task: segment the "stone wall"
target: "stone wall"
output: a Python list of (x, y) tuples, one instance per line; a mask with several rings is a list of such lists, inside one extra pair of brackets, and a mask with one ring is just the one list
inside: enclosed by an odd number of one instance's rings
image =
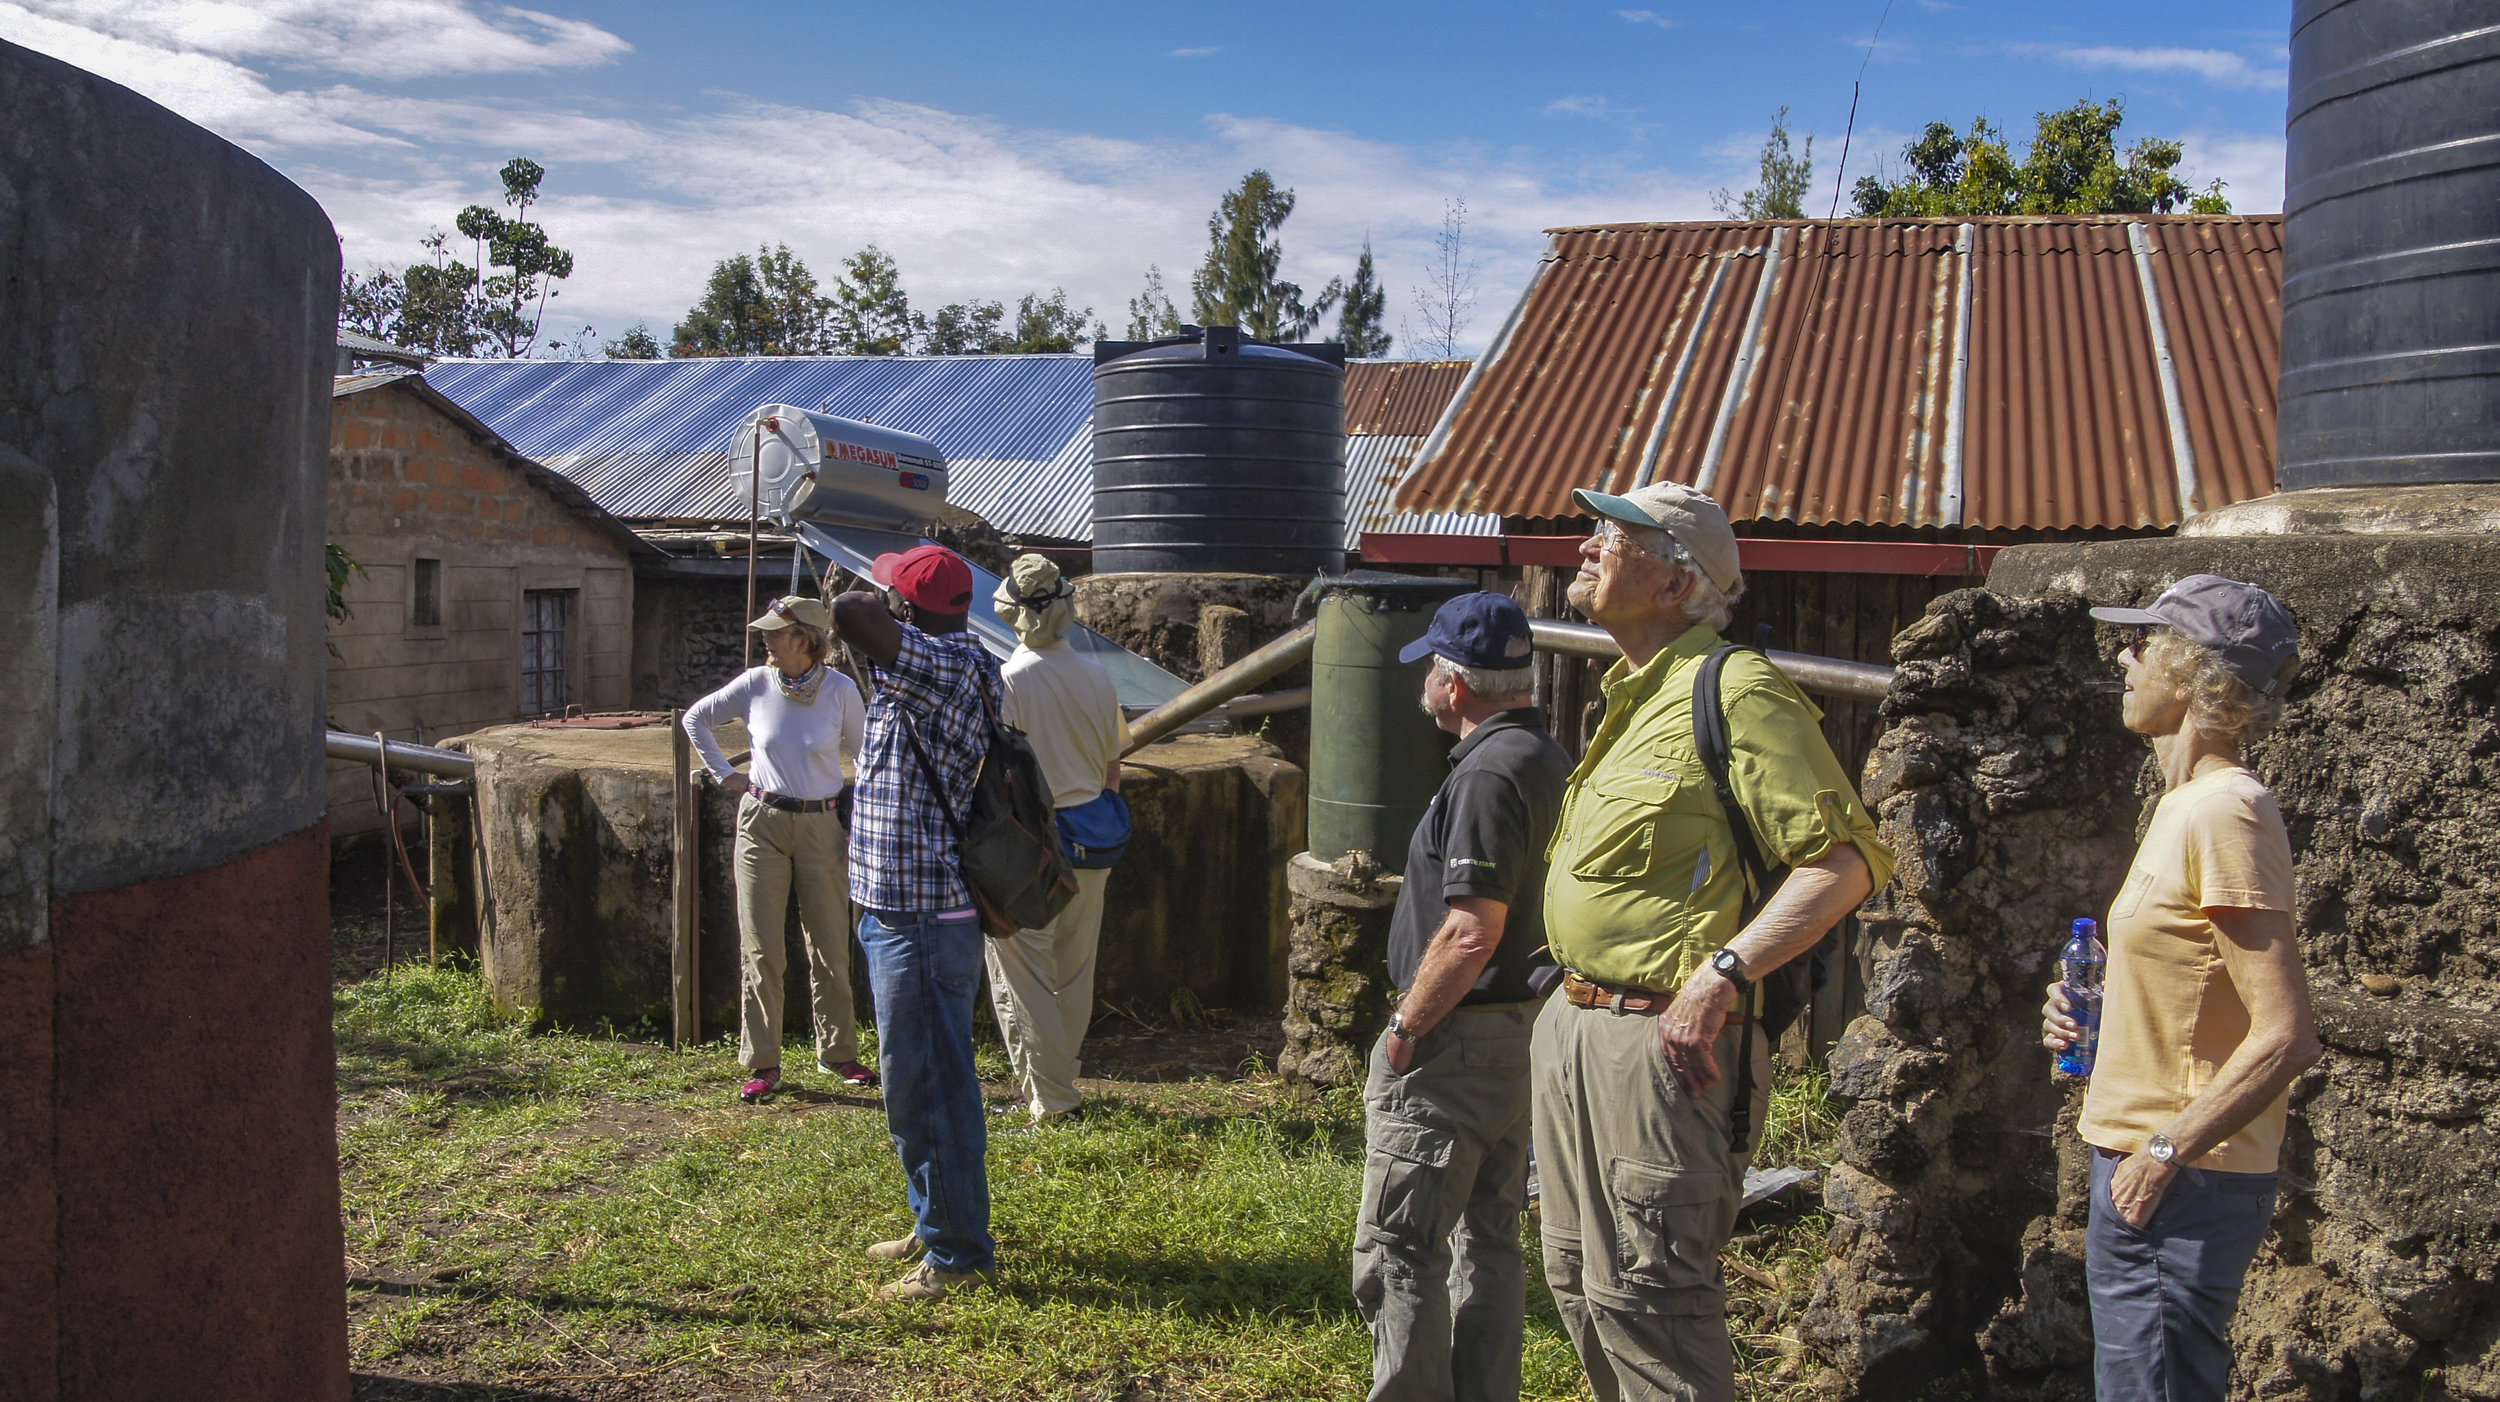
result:
[[(499, 1002), (572, 1026), (665, 1024), (669, 1008), (670, 740), (663, 726), (614, 732), (513, 727), (492, 729), (458, 742), (479, 761), (491, 920), (481, 939), (481, 967)], [(1123, 787), (1137, 831), (1109, 883), (1097, 978), (1097, 998), (1161, 1016), (1183, 991), (1202, 1005), (1272, 1011), (1284, 1001), (1287, 925), (1284, 865), (1303, 833), (1303, 775), (1263, 743), (1243, 737), (1187, 736), (1148, 746), (1124, 765)], [(702, 778), (700, 950), (702, 1021), (712, 1032), (735, 1024), (737, 930), (731, 870), (735, 799)], [(789, 1027), (808, 1025), (794, 904), (786, 939), (791, 940)], [(732, 755), (745, 748), (732, 727), (721, 740)], [(865, 1010), (865, 977), (854, 980)]]
[(2500, 651), (2500, 556), (2487, 537), (2414, 535), (2160, 540), (2021, 547), (1999, 558), (1989, 591), (1949, 595), (1897, 643), (1902, 672), (1866, 786), (1904, 860), (1893, 884), (1867, 911), (1881, 937), (1868, 1008), (1834, 1055), (1834, 1087), (1853, 1100), (1827, 1199), (1835, 1229), (1805, 1331), (1833, 1386), (1865, 1398), (1932, 1395), (1945, 1378), (1977, 1395), (2046, 1399), (2088, 1396), (2089, 1324), (2081, 1287), (2082, 1151), (2036, 1040), (2037, 1007), (2063, 916), (2104, 909), (2155, 790), (2142, 742), (2113, 733), (2114, 698), (2082, 690), (2108, 673), (2089, 650), (2081, 603), (2142, 603), (2182, 575), (2208, 571), (2265, 584), (2300, 618), (2305, 656), (2283, 726), (2250, 757), (2281, 803), (2296, 854), (2296, 921), (2327, 1057), (2296, 1083), (2276, 1230), (2253, 1268), (2234, 1329), (2233, 1397), (2500, 1399), (2500, 1133)]
[[(736, 676), (745, 667), (745, 585), (742, 578), (676, 574), (647, 574), (638, 578), (634, 597), (632, 707), (655, 711), (687, 707)], [(777, 579), (769, 568), (758, 584), (759, 597), (773, 597), (786, 585), (786, 560)], [(760, 645), (754, 661), (763, 661)]]

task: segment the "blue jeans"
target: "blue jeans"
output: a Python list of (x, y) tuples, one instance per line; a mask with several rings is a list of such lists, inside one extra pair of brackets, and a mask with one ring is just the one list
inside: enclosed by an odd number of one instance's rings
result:
[(971, 1031), (974, 1000), (983, 969), (982, 937), (976, 916), (943, 919), (931, 914), (865, 910), (860, 917), (859, 937), (867, 957), (877, 1022), (879, 1061), (890, 1133), (906, 1175), (909, 1200), (930, 1262), (949, 1272), (987, 1271), (995, 1268), (995, 1243), (989, 1232), (985, 1115), (974, 1063)]
[(2225, 1394), (2232, 1359), (2226, 1334), (2249, 1266), (2270, 1227), (2278, 1175), (2187, 1169), (2173, 1180), (2145, 1228), (2132, 1227), (2115, 1211), (2110, 1183), (2118, 1158), (2094, 1149), (2086, 1266), (2095, 1344), (2095, 1389), (2098, 1402), (2218, 1402)]

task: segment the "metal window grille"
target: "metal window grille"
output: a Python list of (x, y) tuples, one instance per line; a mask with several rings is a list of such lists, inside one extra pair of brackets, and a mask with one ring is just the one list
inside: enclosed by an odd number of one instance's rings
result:
[(419, 558), (414, 561), (412, 585), (412, 624), (419, 627), (439, 626), (441, 622), (441, 562), (437, 559)]
[(526, 591), (522, 648), (523, 712), (534, 715), (561, 711), (567, 700), (565, 665), (569, 590)]

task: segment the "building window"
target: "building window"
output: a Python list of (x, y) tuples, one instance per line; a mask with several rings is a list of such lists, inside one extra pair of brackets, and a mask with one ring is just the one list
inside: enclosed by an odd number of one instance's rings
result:
[(561, 711), (567, 702), (565, 667), (568, 602), (571, 590), (533, 590), (524, 592), (524, 614), (522, 640), (522, 711), (534, 715)]
[(412, 624), (417, 627), (435, 627), (441, 625), (441, 563), (439, 559), (417, 558), (414, 562), (412, 577)]

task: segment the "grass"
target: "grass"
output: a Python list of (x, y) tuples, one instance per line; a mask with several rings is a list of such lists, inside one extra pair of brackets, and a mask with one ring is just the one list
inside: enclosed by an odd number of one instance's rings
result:
[[(1362, 1175), (1360, 1096), (1295, 1096), (1262, 1069), (1177, 1083), (1122, 1083), (1083, 1125), (992, 1138), (988, 1162), (1004, 1284), (931, 1307), (879, 1304), (871, 1293), (897, 1271), (864, 1260), (861, 1247), (910, 1230), (901, 1177), (873, 1097), (808, 1088), (759, 1110), (734, 1104), (735, 1062), (725, 1042), (680, 1055), (650, 1044), (529, 1029), (497, 1013), (474, 973), (403, 966), (390, 977), (346, 980), (337, 991), (341, 1160), (354, 1353), (358, 1369), (608, 1398), (703, 1395), (1228, 1399), (1360, 1396), (1368, 1377), (1369, 1341), (1347, 1286), (1352, 1217)], [(1817, 1217), (1752, 1229), (1733, 1245), (1731, 1317), (1752, 1396), (1779, 1396), (1785, 1329), (1822, 1248)], [(1533, 1236), (1525, 1397), (1587, 1395), (1537, 1272)], [(1779, 1155), (1827, 1150), (1830, 1124), (1818, 1080), (1783, 1083), (1772, 1132)], [(1003, 1074), (994, 1046), (983, 1047), (985, 1075)]]

